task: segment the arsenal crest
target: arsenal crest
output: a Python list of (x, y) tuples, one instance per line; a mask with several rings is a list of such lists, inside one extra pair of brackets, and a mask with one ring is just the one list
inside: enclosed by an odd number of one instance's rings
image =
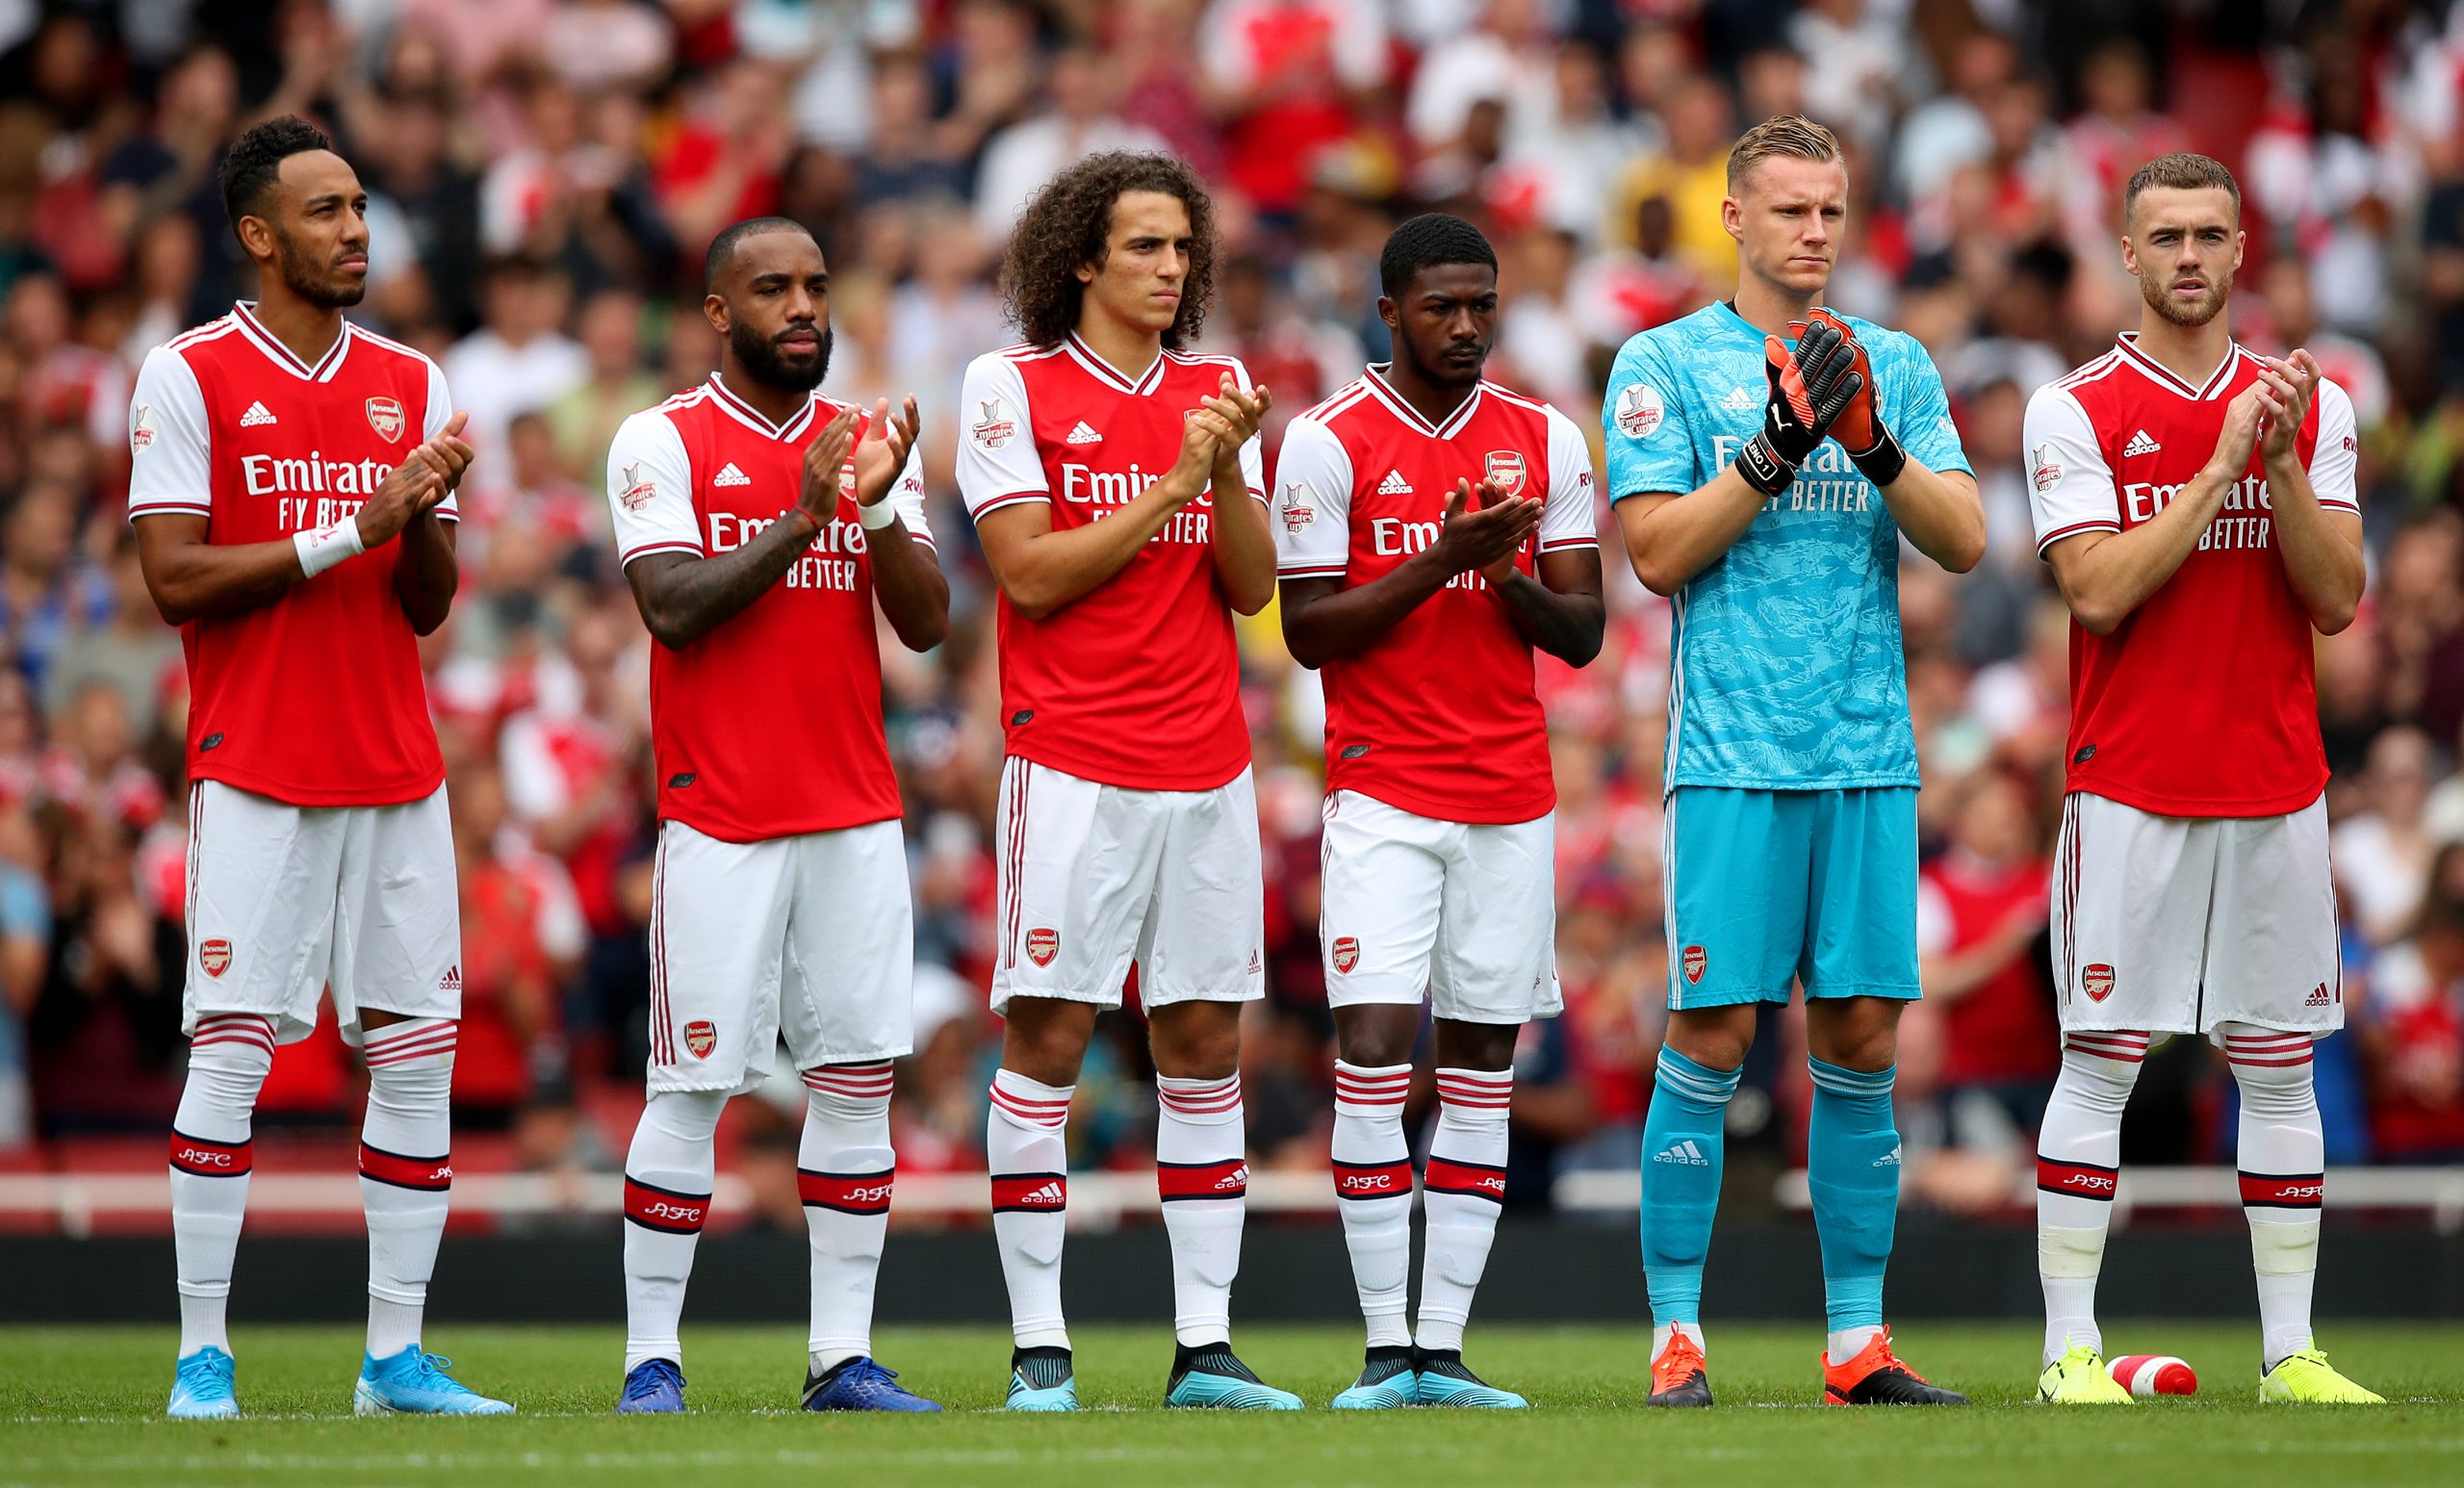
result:
[(364, 406), (370, 424), (380, 439), (389, 444), (397, 442), (400, 437), (405, 426), (405, 415), (401, 403), (394, 398), (381, 396), (368, 398)]
[(1699, 944), (1683, 947), (1681, 962), (1682, 972), (1688, 985), (1698, 985), (1707, 969), (1707, 960), (1706, 948)]
[(1341, 936), (1334, 941), (1331, 949), (1333, 965), (1339, 973), (1348, 974), (1353, 970), (1359, 959), (1359, 944), (1357, 938), (1352, 936)]
[(1519, 450), (1492, 450), (1485, 455), (1485, 475), (1503, 496), (1510, 498), (1523, 496), (1527, 473), (1525, 457)]
[(1056, 957), (1058, 948), (1058, 934), (1049, 927), (1037, 927), (1028, 932), (1025, 944), (1027, 957), (1039, 967), (1048, 966)]
[(2091, 1000), (2099, 1003), (2107, 999), (2114, 989), (2116, 979), (2115, 967), (2109, 963), (2092, 963), (2082, 968), (2082, 988)]
[(232, 947), (228, 939), (217, 937), (206, 940), (199, 947), (199, 963), (209, 976), (218, 978), (224, 973), (232, 960)]
[(684, 1031), (686, 1046), (696, 1059), (706, 1059), (715, 1046), (716, 1033), (714, 1024), (706, 1020), (696, 1020), (686, 1024)]

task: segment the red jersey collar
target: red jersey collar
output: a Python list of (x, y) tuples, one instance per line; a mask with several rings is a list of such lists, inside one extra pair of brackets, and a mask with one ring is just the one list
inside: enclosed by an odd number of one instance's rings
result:
[(1158, 355), (1142, 375), (1133, 378), (1115, 367), (1083, 341), (1073, 330), (1065, 339), (1063, 346), (1069, 355), (1093, 376), (1117, 392), (1142, 397), (1151, 394), (1160, 386), (1169, 355), (1168, 351), (1159, 349)]
[(1485, 380), (1476, 385), (1474, 390), (1441, 424), (1433, 424), (1408, 403), (1387, 379), (1386, 373), (1393, 363), (1370, 364), (1365, 370), (1362, 380), (1373, 398), (1415, 432), (1440, 439), (1450, 439), (1465, 426), (1483, 398), (1487, 388)]
[(254, 301), (236, 301), (231, 319), (244, 338), (283, 370), (299, 378), (321, 382), (329, 381), (344, 361), (352, 339), (353, 327), (347, 320), (344, 320), (342, 332), (319, 361), (312, 365), (300, 359), (265, 326), (254, 314)]
[(775, 424), (761, 412), (727, 387), (720, 373), (714, 371), (706, 382), (714, 402), (721, 409), (764, 437), (783, 442), (792, 441), (808, 430), (824, 399), (817, 392), (809, 396), (800, 412), (783, 424)]
[(2229, 382), (2244, 352), (2238, 342), (2228, 342), (2227, 351), (2215, 371), (2201, 383), (2194, 384), (2177, 375), (2137, 346), (2138, 332), (2126, 331), (2118, 335), (2116, 346), (2123, 360), (2167, 389), (2194, 400), (2206, 400), (2217, 397)]

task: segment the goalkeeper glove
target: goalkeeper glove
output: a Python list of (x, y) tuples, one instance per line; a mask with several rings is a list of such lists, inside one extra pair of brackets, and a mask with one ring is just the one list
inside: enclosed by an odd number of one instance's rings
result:
[(1744, 480), (1767, 496), (1776, 496), (1789, 485), (1797, 469), (1826, 436), (1838, 416), (1864, 384), (1855, 368), (1856, 355), (1837, 326), (1792, 323), (1798, 341), (1792, 352), (1778, 337), (1765, 336), (1767, 398), (1762, 427), (1740, 450), (1733, 463)]
[(1838, 440), (1858, 470), (1877, 488), (1886, 488), (1898, 478), (1909, 459), (1902, 446), (1885, 424), (1879, 412), (1876, 384), (1869, 356), (1843, 319), (1826, 308), (1817, 308), (1809, 315), (1809, 325), (1835, 327), (1853, 355), (1853, 366), (1863, 386), (1847, 403), (1830, 429), (1830, 436)]

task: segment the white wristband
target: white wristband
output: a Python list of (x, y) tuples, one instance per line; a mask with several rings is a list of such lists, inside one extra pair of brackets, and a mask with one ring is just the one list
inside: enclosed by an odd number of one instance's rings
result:
[(354, 517), (321, 528), (296, 532), (293, 540), (304, 577), (312, 577), (365, 552)]
[(882, 500), (871, 504), (858, 503), (858, 515), (860, 527), (867, 531), (876, 531), (887, 527), (898, 520), (898, 514), (891, 500), (886, 498)]

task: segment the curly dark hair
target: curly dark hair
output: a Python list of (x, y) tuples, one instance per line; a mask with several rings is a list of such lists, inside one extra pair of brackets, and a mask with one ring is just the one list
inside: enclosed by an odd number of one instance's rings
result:
[(1191, 218), (1193, 244), (1176, 317), (1162, 338), (1165, 346), (1179, 350), (1197, 335), (1214, 295), (1218, 240), (1211, 199), (1196, 172), (1183, 161), (1165, 153), (1116, 151), (1093, 155), (1065, 169), (1033, 196), (1011, 236), (999, 275), (1007, 310), (1028, 343), (1045, 348), (1063, 341), (1077, 323), (1085, 286), (1075, 276), (1080, 266), (1104, 260), (1114, 203), (1130, 192), (1152, 192), (1179, 198)]
[(295, 154), (334, 149), (329, 136), (298, 115), (287, 115), (264, 120), (244, 132), (229, 148), (221, 168), (219, 184), (229, 220), (236, 231), (242, 217), (258, 214), (268, 193), (276, 180), (281, 161)]

